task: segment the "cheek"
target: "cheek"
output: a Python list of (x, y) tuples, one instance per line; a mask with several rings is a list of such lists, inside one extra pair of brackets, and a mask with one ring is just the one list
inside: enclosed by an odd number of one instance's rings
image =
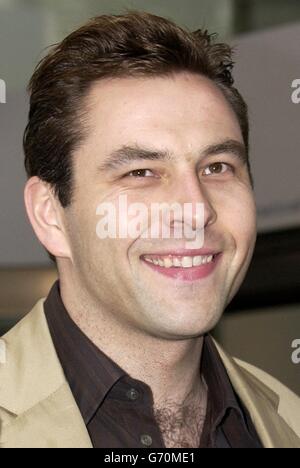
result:
[(225, 230), (230, 233), (237, 245), (243, 246), (248, 248), (254, 246), (256, 235), (256, 206), (252, 190), (250, 188), (242, 186), (234, 187), (236, 188), (220, 191), (215, 198), (215, 204), (219, 222), (223, 225)]
[(240, 203), (236, 203), (236, 207), (233, 213), (231, 231), (236, 245), (235, 260), (237, 268), (238, 269), (245, 273), (248, 269), (252, 256), (255, 245), (256, 237), (256, 223), (255, 206), (252, 197), (245, 197), (244, 199), (240, 199)]
[(242, 243), (242, 241), (251, 247), (254, 246), (256, 235), (257, 228), (256, 221), (256, 207), (254, 199), (252, 192), (251, 193), (245, 192), (244, 196), (240, 195), (239, 203), (236, 203), (237, 205), (236, 211), (239, 218), (239, 222), (237, 221), (239, 227), (240, 239)]

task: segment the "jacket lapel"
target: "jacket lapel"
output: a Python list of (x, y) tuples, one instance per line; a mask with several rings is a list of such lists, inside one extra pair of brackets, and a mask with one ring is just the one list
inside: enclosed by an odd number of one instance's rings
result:
[(11, 423), (4, 427), (1, 442), (1, 448), (91, 448), (92, 446), (89, 436), (78, 409), (75, 403), (70, 396), (70, 389), (66, 383), (52, 395), (37, 404), (28, 411), (14, 418)]

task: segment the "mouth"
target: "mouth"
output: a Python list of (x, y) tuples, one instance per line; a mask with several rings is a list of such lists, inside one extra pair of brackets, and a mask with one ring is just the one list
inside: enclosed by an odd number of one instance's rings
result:
[(214, 252), (210, 251), (204, 252), (201, 255), (195, 252), (193, 254), (189, 252), (175, 252), (160, 254), (145, 254), (140, 257), (143, 262), (150, 268), (158, 273), (174, 279), (186, 281), (193, 281), (205, 278), (211, 274), (215, 269), (221, 256), (221, 252)]

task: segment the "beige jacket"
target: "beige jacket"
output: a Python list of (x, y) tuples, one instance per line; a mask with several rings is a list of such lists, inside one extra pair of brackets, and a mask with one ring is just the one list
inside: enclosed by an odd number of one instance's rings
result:
[[(43, 300), (40, 300), (31, 312), (18, 324), (0, 340), (0, 448), (91, 448), (92, 444), (80, 413), (65, 377), (53, 345), (43, 310)], [(250, 365), (230, 357), (216, 344), (233, 386), (250, 414), (264, 447), (300, 448), (300, 399), (288, 389), (266, 373)]]

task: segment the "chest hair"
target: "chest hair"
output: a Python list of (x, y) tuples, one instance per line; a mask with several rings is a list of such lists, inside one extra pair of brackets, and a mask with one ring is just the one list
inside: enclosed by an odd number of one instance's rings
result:
[(201, 436), (203, 430), (206, 414), (206, 401), (201, 403), (191, 402), (187, 402), (181, 405), (177, 405), (170, 401), (167, 401), (163, 406), (155, 409), (155, 417), (158, 424), (167, 448), (199, 448)]

